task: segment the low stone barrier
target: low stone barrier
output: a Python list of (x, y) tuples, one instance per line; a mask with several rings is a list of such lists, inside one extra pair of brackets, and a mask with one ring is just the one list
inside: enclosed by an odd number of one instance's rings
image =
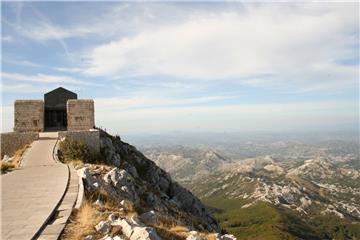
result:
[(27, 144), (31, 144), (34, 141), (39, 139), (39, 133), (37, 132), (11, 132), (7, 133), (1, 133), (0, 135), (1, 149), (1, 159), (2, 159), (4, 155), (12, 156), (17, 150), (21, 148)]
[(99, 130), (93, 129), (89, 130), (81, 131), (65, 131), (59, 132), (59, 137), (60, 139), (65, 138), (84, 142), (94, 153), (99, 153), (100, 151), (100, 134)]

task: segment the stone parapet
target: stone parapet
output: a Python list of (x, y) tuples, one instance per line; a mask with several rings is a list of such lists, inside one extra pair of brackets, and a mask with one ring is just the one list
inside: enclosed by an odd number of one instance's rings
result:
[(39, 136), (39, 133), (35, 132), (10, 132), (8, 133), (1, 133), (0, 135), (1, 149), (1, 157), (2, 159), (4, 155), (13, 156), (16, 151), (21, 148), (27, 144), (31, 144), (33, 141), (38, 140)]

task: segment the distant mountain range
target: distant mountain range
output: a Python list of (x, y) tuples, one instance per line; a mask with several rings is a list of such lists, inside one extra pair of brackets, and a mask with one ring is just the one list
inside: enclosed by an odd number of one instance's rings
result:
[(207, 148), (189, 148), (182, 146), (175, 146), (170, 148), (154, 148), (142, 150), (148, 158), (153, 160), (156, 164), (170, 173), (173, 178), (181, 182), (189, 181), (205, 176), (214, 172), (221, 168), (222, 164), (231, 163), (231, 160), (221, 155), (217, 152), (211, 149)]
[[(261, 226), (272, 226), (273, 231), (268, 229), (267, 234), (258, 239), (265, 239), (274, 234), (281, 238), (285, 236), (297, 239), (360, 239), (360, 172), (354, 169), (337, 167), (326, 159), (318, 158), (306, 160), (296, 167), (288, 168), (274, 162), (269, 156), (261, 158), (248, 159), (242, 162), (225, 166), (223, 170), (200, 179), (190, 184), (192, 191), (206, 203), (216, 209), (222, 227), (240, 238), (258, 233), (252, 231), (253, 224)], [(260, 215), (265, 211), (276, 212), (277, 217), (255, 221), (259, 216), (254, 213), (258, 211)], [(244, 219), (244, 215), (249, 211), (253, 211), (253, 219)], [(295, 218), (291, 222), (283, 220), (288, 218)], [(239, 214), (234, 215), (234, 211)], [(240, 223), (237, 221), (241, 218)]]
[[(358, 149), (354, 148), (354, 143), (349, 145), (345, 142), (338, 143), (329, 141), (319, 146), (311, 146), (300, 143), (279, 142), (267, 144), (247, 143), (258, 148), (250, 149), (239, 147), (236, 151), (231, 147), (221, 146), (216, 149), (209, 147), (185, 147), (181, 146), (150, 148), (144, 150), (145, 154), (172, 175), (177, 180), (187, 187), (213, 210), (223, 229), (235, 235), (240, 239), (360, 239), (360, 177)], [(274, 148), (282, 151), (277, 153), (270, 151), (271, 155), (261, 155), (239, 159), (237, 156), (268, 152)]]

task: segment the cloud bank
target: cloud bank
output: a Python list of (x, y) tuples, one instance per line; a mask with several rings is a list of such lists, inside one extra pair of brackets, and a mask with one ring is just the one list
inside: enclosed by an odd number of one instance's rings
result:
[(89, 64), (83, 73), (93, 76), (134, 76), (163, 75), (186, 79), (205, 80), (233, 80), (249, 86), (284, 87), (291, 86), (300, 90), (314, 90), (348, 88), (354, 86), (357, 73), (357, 67), (340, 64), (336, 61), (356, 58), (354, 51), (354, 45), (358, 39), (356, 21), (358, 17), (355, 10), (350, 9), (354, 6), (350, 4), (335, 5), (299, 5), (265, 5), (252, 5), (239, 12), (231, 11), (190, 16), (183, 21), (171, 24), (164, 24), (137, 33), (133, 36), (126, 37), (95, 47), (85, 56)]

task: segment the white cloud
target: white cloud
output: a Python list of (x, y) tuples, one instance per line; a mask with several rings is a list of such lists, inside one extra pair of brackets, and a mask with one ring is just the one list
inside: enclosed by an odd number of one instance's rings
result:
[(21, 60), (11, 59), (4, 58), (3, 57), (2, 62), (14, 65), (29, 67), (44, 67), (44, 66), (37, 63), (36, 63), (29, 61), (25, 60)]
[(1, 75), (3, 80), (16, 81), (27, 81), (31, 82), (48, 83), (59, 83), (64, 84), (85, 85), (95, 85), (92, 83), (76, 79), (72, 77), (66, 76), (49, 75), (45, 74), (40, 74), (40, 73), (33, 75), (29, 75), (14, 73), (2, 72)]
[(9, 35), (4, 35), (6, 36), (1, 36), (1, 41), (4, 43), (12, 43), (16, 41), (14, 37)]
[(352, 87), (356, 84), (357, 72), (355, 66), (343, 66), (336, 64), (336, 61), (354, 57), (354, 49), (350, 46), (356, 43), (357, 39), (355, 35), (357, 20), (356, 12), (352, 4), (327, 4), (301, 4), (297, 5), (281, 4), (247, 5), (246, 10), (238, 12), (233, 11), (196, 15), (174, 24), (165, 24), (146, 30), (138, 32), (135, 36), (122, 38), (96, 47), (86, 56), (89, 64), (84, 73), (91, 75), (112, 77), (128, 75), (167, 75), (183, 78), (212, 80), (225, 79), (231, 79), (247, 85), (281, 87), (289, 87), (310, 89), (347, 88)]
[(48, 89), (44, 87), (35, 86), (30, 84), (3, 84), (2, 87), (2, 91), (7, 93), (11, 92), (18, 93), (42, 93), (47, 91)]

